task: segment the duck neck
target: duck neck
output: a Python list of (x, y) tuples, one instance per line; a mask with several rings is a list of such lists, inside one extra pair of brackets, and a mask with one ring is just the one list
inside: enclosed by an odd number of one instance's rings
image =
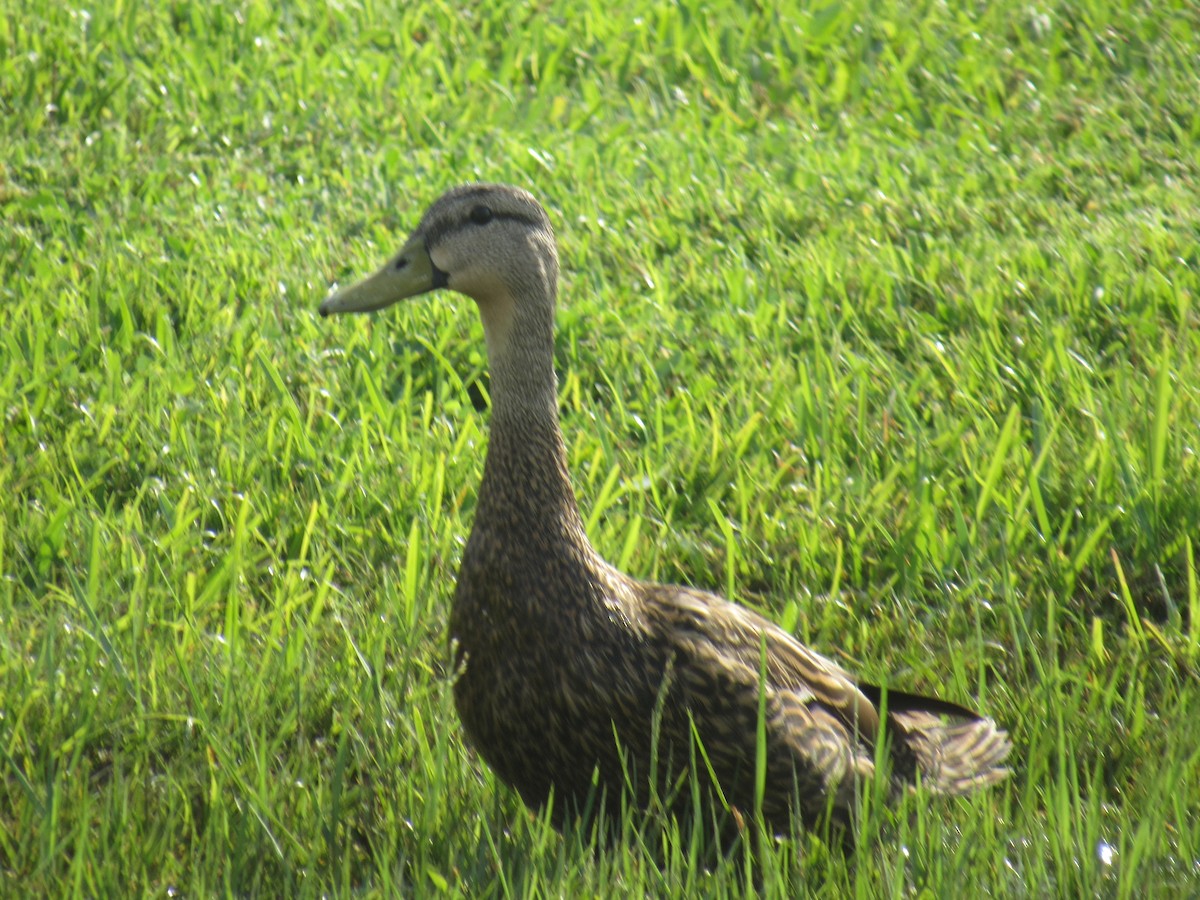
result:
[(489, 444), (476, 515), (476, 528), (482, 523), (502, 528), (514, 546), (508, 549), (519, 555), (518, 543), (568, 545), (592, 555), (566, 466), (566, 454), (557, 413), (557, 382), (553, 362), (553, 291), (533, 302), (500, 302), (481, 309), (488, 348), (492, 405)]

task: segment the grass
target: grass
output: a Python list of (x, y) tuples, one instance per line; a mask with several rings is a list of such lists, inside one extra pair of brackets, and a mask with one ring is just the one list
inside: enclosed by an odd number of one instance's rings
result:
[[(452, 893), (497, 896), (809, 894), (825, 896), (1184, 895), (1200, 891), (1200, 505), (1196, 501), (1199, 424), (1200, 18), (1190, 4), (1100, 1), (975, 4), (827, 2), (784, 10), (732, 3), (498, 4), (469, 13), (433, 2), (97, 4), (94, 8), (0, 0), (0, 853), (2, 889), (63, 896)], [(868, 677), (978, 703), (1012, 730), (1015, 773), (1002, 787), (958, 802), (909, 797), (898, 814), (869, 803), (860, 850), (848, 857), (803, 834), (741, 862), (698, 866), (703, 847), (628, 816), (624, 841), (602, 850), (529, 814), (464, 746), (449, 696), (444, 630), (454, 571), (469, 528), (486, 439), (486, 359), (471, 303), (447, 294), (367, 319), (323, 323), (313, 314), (326, 289), (379, 265), (444, 187), (480, 177), (530, 186), (552, 211), (565, 268), (557, 351), (569, 460), (592, 538), (603, 554), (634, 574), (721, 589)]]

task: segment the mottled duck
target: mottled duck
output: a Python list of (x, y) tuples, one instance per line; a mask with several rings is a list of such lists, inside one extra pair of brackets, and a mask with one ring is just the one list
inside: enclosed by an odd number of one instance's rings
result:
[[(443, 287), (473, 298), (482, 317), (491, 379), (491, 434), (471, 532), (464, 551), (449, 621), (458, 670), (453, 697), (469, 739), (498, 775), (535, 810), (551, 804), (552, 821), (560, 827), (602, 796), (612, 808), (616, 791), (642, 807), (668, 796), (693, 763), (708, 796), (723, 797), (735, 820), (752, 813), (759, 793), (763, 820), (774, 831), (788, 833), (792, 822), (851, 821), (856, 791), (885, 758), (894, 791), (918, 781), (935, 793), (959, 793), (1000, 780), (1011, 742), (992, 720), (949, 702), (867, 685), (759, 615), (703, 590), (638, 581), (605, 562), (589, 543), (571, 484), (558, 420), (553, 328), (559, 266), (551, 222), (533, 195), (512, 186), (473, 184), (452, 189), (433, 204), (400, 252), (376, 273), (324, 300), (320, 314), (371, 311)], [(755, 767), (760, 732), (765, 754)]]

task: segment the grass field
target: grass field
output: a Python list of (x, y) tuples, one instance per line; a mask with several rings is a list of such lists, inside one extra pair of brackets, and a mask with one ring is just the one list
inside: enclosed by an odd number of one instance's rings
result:
[[(0, 1), (0, 895), (136, 896), (461, 894), (504, 896), (809, 894), (827, 897), (1200, 894), (1200, 306), (1200, 14), (1194, 4), (1097, 0), (956, 4), (824, 0), (782, 11), (737, 3), (496, 3), (468, 14), (439, 2), (67, 4)], [(850, 857), (803, 835), (745, 859), (698, 866), (703, 849), (630, 816), (624, 840), (601, 849), (530, 814), (463, 744), (451, 701), (444, 626), (486, 448), (486, 359), (473, 304), (446, 294), (371, 317), (323, 322), (314, 313), (326, 291), (381, 264), (443, 188), (475, 178), (520, 183), (543, 199), (557, 227), (564, 272), (557, 351), (568, 458), (593, 542), (632, 574), (715, 588), (764, 613), (865, 677), (978, 705), (1012, 730), (1014, 774), (1001, 788), (958, 801), (908, 797), (897, 814), (871, 803)]]

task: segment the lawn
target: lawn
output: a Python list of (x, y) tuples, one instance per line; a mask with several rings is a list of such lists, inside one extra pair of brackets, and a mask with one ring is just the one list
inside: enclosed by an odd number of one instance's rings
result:
[[(818, 895), (823, 897), (1200, 894), (1200, 130), (1200, 15), (1193, 4), (1096, 0), (959, 4), (820, 0), (783, 9), (730, 2), (493, 4), (468, 12), (440, 2), (68, 4), (0, 1), (0, 893), (88, 896), (546, 895)], [(487, 364), (473, 303), (444, 293), (373, 316), (321, 321), (315, 309), (328, 290), (378, 267), (445, 187), (481, 178), (529, 187), (551, 211), (563, 266), (556, 352), (568, 460), (593, 543), (626, 572), (720, 590), (867, 678), (976, 705), (1011, 730), (1013, 775), (998, 788), (952, 801), (918, 794), (889, 809), (868, 791), (858, 848), (848, 855), (804, 834), (721, 861), (671, 827), (631, 814), (612, 844), (530, 814), (465, 745), (453, 708), (445, 621), (487, 448)]]

